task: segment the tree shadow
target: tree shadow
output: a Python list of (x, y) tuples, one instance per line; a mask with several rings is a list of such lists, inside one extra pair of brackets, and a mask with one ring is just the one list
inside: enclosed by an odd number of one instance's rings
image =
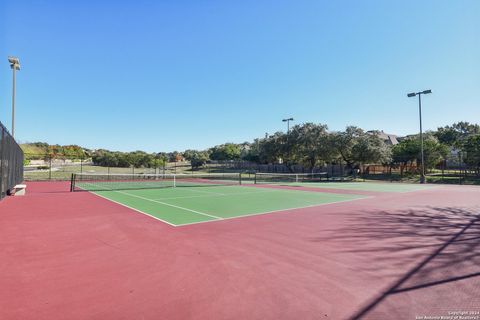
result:
[[(366, 211), (354, 214), (345, 221), (345, 225), (339, 229), (328, 230), (326, 236), (312, 239), (314, 241), (334, 240), (341, 245), (341, 252), (356, 253), (369, 259), (372, 263), (360, 263), (356, 271), (363, 272), (375, 272), (384, 267), (397, 271), (413, 265), (407, 272), (400, 274), (388, 288), (353, 315), (350, 319), (361, 319), (366, 318), (383, 303), (392, 296), (427, 288), (438, 288), (443, 285), (455, 283), (455, 291), (459, 290), (468, 285), (468, 279), (480, 276), (480, 208), (442, 207), (423, 207), (418, 209), (413, 209), (393, 211)], [(480, 300), (480, 292), (476, 299)]]

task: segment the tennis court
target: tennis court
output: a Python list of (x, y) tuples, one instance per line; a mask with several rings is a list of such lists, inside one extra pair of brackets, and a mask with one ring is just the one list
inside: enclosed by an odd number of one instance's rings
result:
[(342, 194), (261, 188), (256, 188), (251, 185), (242, 186), (239, 174), (224, 175), (185, 176), (179, 175), (77, 175), (71, 190), (89, 191), (99, 196), (155, 218), (174, 226), (228, 219), (310, 207), (327, 204), (350, 201), (365, 198), (361, 195)]
[(336, 189), (343, 190), (369, 191), (374, 192), (410, 192), (430, 189), (436, 187), (434, 186), (404, 183), (378, 182), (363, 182), (341, 181), (333, 181), (328, 179), (326, 175), (321, 173), (313, 174), (304, 174), (256, 173), (254, 180), (255, 184), (273, 184), (289, 186), (296, 186), (314, 188)]
[[(277, 184), (252, 184), (234, 175), (210, 176), (83, 176), (74, 179), (75, 192), (69, 192), (67, 182), (28, 182), (28, 196), (2, 199), (2, 240), (6, 249), (0, 252), (0, 260), (5, 261), (0, 285), (13, 288), (0, 295), (3, 319), (51, 319), (60, 314), (69, 319), (135, 319), (140, 315), (146, 319), (215, 319), (219, 318), (266, 319), (384, 319), (391, 314), (397, 319), (413, 319), (419, 314), (444, 314), (440, 306), (453, 304), (456, 310), (478, 310), (479, 260), (473, 253), (478, 252), (479, 206), (478, 187), (443, 186), (417, 192), (364, 192), (364, 197), (351, 191), (316, 188), (282, 186)], [(307, 182), (305, 177), (302, 182), (310, 186), (325, 183), (318, 181)], [(166, 222), (184, 227), (173, 227), (152, 218), (162, 219)], [(130, 208), (147, 214), (137, 214)]]

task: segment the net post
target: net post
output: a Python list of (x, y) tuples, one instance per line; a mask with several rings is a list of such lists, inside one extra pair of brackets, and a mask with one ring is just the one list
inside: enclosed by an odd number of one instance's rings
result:
[(173, 186), (175, 189), (176, 185), (176, 176), (174, 173), (173, 178)]
[(254, 184), (257, 184), (257, 172), (255, 172), (254, 175)]
[(242, 182), (242, 173), (239, 173), (239, 183), (241, 186)]
[(75, 173), (72, 173), (71, 178), (70, 192), (73, 192), (75, 188)]

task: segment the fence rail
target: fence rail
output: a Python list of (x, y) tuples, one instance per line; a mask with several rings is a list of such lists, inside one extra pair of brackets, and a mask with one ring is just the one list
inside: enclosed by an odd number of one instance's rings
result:
[(0, 199), (3, 199), (13, 187), (23, 181), (23, 164), (24, 156), (20, 147), (5, 127), (0, 122)]
[[(416, 176), (418, 177), (420, 167), (415, 163), (385, 165), (375, 164), (366, 164), (353, 168), (348, 166), (344, 163), (336, 164), (330, 164), (309, 168), (300, 165), (272, 164), (260, 164), (243, 160), (221, 161), (209, 161), (202, 166), (193, 170), (189, 162), (168, 163), (163, 167), (109, 167), (96, 165), (88, 155), (82, 158), (60, 154), (33, 154), (25, 153), (27, 159), (25, 169), (25, 180), (69, 180), (72, 173), (129, 174), (150, 174), (165, 173), (174, 174), (178, 173), (201, 172), (215, 173), (232, 172), (255, 173), (255, 172), (270, 173), (324, 173), (333, 178), (357, 178), (393, 181), (414, 181)], [(449, 183), (471, 183), (480, 184), (480, 173), (478, 169), (469, 167), (462, 163), (458, 164), (447, 158), (439, 163), (434, 167), (426, 170), (428, 182)]]

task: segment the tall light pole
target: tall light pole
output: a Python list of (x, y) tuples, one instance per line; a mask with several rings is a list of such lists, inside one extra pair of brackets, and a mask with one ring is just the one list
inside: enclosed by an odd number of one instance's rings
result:
[(16, 85), (16, 70), (20, 70), (20, 66), (19, 59), (16, 57), (10, 56), (9, 55), (8, 60), (13, 71), (13, 77), (12, 98), (12, 118), (11, 131), (12, 137), (14, 137), (14, 133), (15, 115), (15, 105)]
[(289, 132), (289, 125), (290, 121), (291, 121), (295, 120), (292, 118), (289, 118), (281, 120), (284, 122), (287, 122), (287, 135)]
[(421, 170), (420, 183), (425, 183), (425, 174), (424, 153), (424, 143), (422, 125), (422, 121), (421, 100), (421, 95), (424, 94), (429, 94), (433, 92), (430, 90), (425, 90), (420, 92), (412, 93), (407, 94), (407, 97), (413, 97), (418, 96), (419, 106), (419, 112), (420, 130), (421, 150), (421, 160), (422, 166)]

